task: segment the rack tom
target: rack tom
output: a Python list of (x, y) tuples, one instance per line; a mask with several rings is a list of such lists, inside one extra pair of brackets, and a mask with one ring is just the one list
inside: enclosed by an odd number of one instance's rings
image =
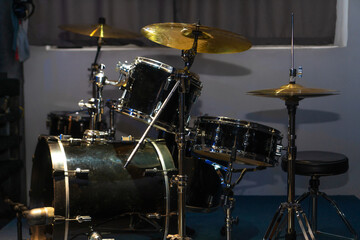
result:
[[(166, 99), (176, 82), (172, 75), (176, 69), (171, 66), (149, 58), (141, 57), (137, 57), (129, 68), (127, 65), (128, 70), (126, 72), (126, 83), (124, 87), (124, 91), (122, 96), (119, 100), (119, 104), (118, 111), (123, 114), (137, 119), (149, 124)], [(176, 90), (155, 123), (154, 126), (162, 130), (172, 133), (176, 133), (179, 126), (179, 95), (178, 90)], [(189, 121), (189, 114), (192, 106), (200, 95), (202, 87), (199, 77), (196, 74), (190, 73), (190, 85), (188, 93), (186, 93), (184, 110), (185, 120), (185, 125), (187, 125)]]

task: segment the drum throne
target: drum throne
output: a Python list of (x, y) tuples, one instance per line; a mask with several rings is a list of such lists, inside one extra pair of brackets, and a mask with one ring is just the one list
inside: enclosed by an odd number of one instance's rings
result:
[[(298, 151), (295, 162), (295, 175), (310, 176), (308, 192), (303, 193), (295, 202), (299, 203), (303, 201), (307, 198), (310, 198), (310, 221), (311, 227), (314, 233), (345, 239), (358, 239), (357, 234), (347, 219), (334, 200), (332, 199), (324, 192), (319, 191), (320, 177), (339, 175), (346, 173), (349, 167), (348, 158), (344, 155), (339, 153), (320, 151)], [(338, 215), (346, 226), (352, 237), (341, 236), (333, 233), (323, 232), (318, 229), (318, 197), (322, 197), (334, 207)], [(287, 172), (288, 166), (288, 160), (283, 157), (281, 165), (283, 170)]]

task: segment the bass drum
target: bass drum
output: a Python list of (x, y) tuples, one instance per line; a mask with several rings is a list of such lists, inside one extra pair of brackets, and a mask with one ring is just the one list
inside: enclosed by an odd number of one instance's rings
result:
[(164, 240), (168, 234), (170, 215), (173, 215), (177, 208), (176, 199), (176, 191), (170, 190), (169, 183), (170, 177), (168, 173), (175, 169), (172, 157), (165, 143), (161, 141), (149, 140), (140, 148), (127, 168), (122, 167), (135, 146), (135, 142), (102, 142), (90, 144), (79, 139), (62, 140), (52, 136), (40, 136), (33, 159), (30, 198), (30, 205), (31, 209), (47, 207), (54, 207), (55, 219), (53, 224), (45, 226), (31, 226), (32, 239), (87, 239), (92, 234), (99, 234), (103, 237), (116, 239), (117, 234), (136, 233), (163, 234)]

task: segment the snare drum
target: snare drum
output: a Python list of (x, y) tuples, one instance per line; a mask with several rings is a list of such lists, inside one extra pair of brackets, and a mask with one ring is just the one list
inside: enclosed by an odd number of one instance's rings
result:
[[(170, 75), (176, 70), (171, 66), (155, 60), (143, 57), (137, 57), (130, 67), (126, 77), (127, 80), (123, 94), (119, 101), (118, 111), (123, 114), (133, 117), (146, 123), (150, 123), (153, 118), (164, 102), (176, 82)], [(173, 133), (177, 132), (179, 121), (179, 92), (176, 90), (155, 123), (154, 126), (162, 130)], [(202, 87), (199, 77), (195, 74), (190, 74), (190, 85), (189, 92), (186, 93), (184, 111), (185, 126), (189, 121), (189, 114), (192, 106), (200, 95)]]
[(153, 232), (163, 234), (165, 240), (168, 231), (170, 215), (176, 212), (176, 190), (171, 190), (169, 182), (171, 170), (174, 170), (174, 164), (170, 153), (164, 142), (152, 140), (145, 142), (144, 146), (140, 148), (129, 166), (125, 169), (124, 164), (134, 147), (136, 143), (132, 142), (101, 142), (89, 144), (79, 139), (60, 140), (57, 136), (39, 137), (33, 161), (30, 196), (30, 207), (33, 209), (37, 208), (50, 207), (54, 208), (56, 218), (52, 225), (32, 226), (33, 234), (37, 235), (38, 239), (79, 239), (94, 231), (110, 238), (116, 233), (129, 231), (134, 233)]
[(282, 146), (281, 145), (282, 135), (278, 130), (261, 124), (224, 117), (219, 117), (203, 116), (197, 118), (195, 122), (196, 134), (196, 139), (192, 149), (194, 153), (207, 158), (229, 162), (234, 145), (236, 149), (236, 163), (267, 167), (275, 165), (281, 153)]

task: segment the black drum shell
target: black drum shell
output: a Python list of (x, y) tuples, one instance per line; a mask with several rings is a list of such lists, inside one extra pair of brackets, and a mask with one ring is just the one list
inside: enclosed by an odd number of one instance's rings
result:
[[(133, 64), (133, 68), (130, 72), (123, 96), (122, 97), (119, 111), (124, 114), (133, 117), (146, 123), (150, 123), (156, 111), (164, 102), (176, 82), (177, 81), (170, 76), (175, 70), (173, 67), (152, 59), (141, 57), (137, 57)], [(154, 126), (160, 129), (168, 132), (175, 133), (179, 126), (179, 91), (177, 88), (155, 123)], [(184, 117), (186, 124), (188, 124), (190, 111), (192, 106), (200, 95), (202, 87), (198, 75), (190, 72), (189, 79), (189, 87), (188, 91), (185, 95)]]
[[(65, 199), (65, 173), (55, 158), (58, 153), (54, 153), (53, 146), (58, 146), (60, 141), (66, 155), (69, 180), (69, 216), (72, 220), (78, 216), (91, 216), (92, 220), (89, 224), (79, 224), (74, 221), (69, 228), (75, 233), (79, 232), (80, 227), (88, 231), (90, 226), (102, 225), (108, 228), (111, 220), (132, 215), (146, 216), (148, 214), (158, 213), (161, 217), (170, 213), (166, 211), (176, 211), (176, 191), (166, 191), (169, 179), (164, 177), (163, 170), (174, 170), (173, 160), (165, 144), (160, 141), (147, 142), (137, 153), (126, 169), (123, 166), (136, 143), (112, 142), (89, 144), (85, 142), (72, 143), (68, 141), (61, 141), (56, 137), (49, 137), (41, 136), (39, 140), (33, 159), (33, 164), (30, 195), (30, 208), (54, 207), (56, 216), (65, 216), (67, 206)], [(51, 231), (50, 236), (63, 236), (63, 222), (55, 222), (53, 229), (46, 228)], [(122, 226), (117, 223), (113, 231), (119, 231), (128, 227), (129, 220)], [(164, 169), (160, 162), (159, 157), (164, 159)], [(166, 208), (168, 199), (169, 209)], [(159, 172), (152, 172), (155, 168)], [(79, 173), (76, 173), (77, 168)]]
[(276, 165), (282, 146), (281, 147), (282, 134), (278, 130), (258, 123), (223, 117), (201, 116), (196, 119), (195, 122), (196, 135), (193, 147), (194, 153), (206, 158), (223, 161), (226, 165), (230, 160), (233, 146), (236, 146), (236, 157), (235, 162), (242, 164), (270, 167)]
[[(205, 159), (194, 155), (192, 152), (192, 141), (186, 141), (185, 154), (183, 161), (184, 173), (188, 178), (187, 180), (186, 195), (186, 209), (193, 212), (199, 212), (208, 213), (216, 210), (222, 205), (223, 185), (223, 179), (226, 173), (220, 169), (216, 169), (212, 164), (208, 164)], [(159, 138), (163, 138), (165, 140), (174, 160), (175, 166), (178, 166), (178, 149), (174, 135), (166, 132), (160, 132)]]

